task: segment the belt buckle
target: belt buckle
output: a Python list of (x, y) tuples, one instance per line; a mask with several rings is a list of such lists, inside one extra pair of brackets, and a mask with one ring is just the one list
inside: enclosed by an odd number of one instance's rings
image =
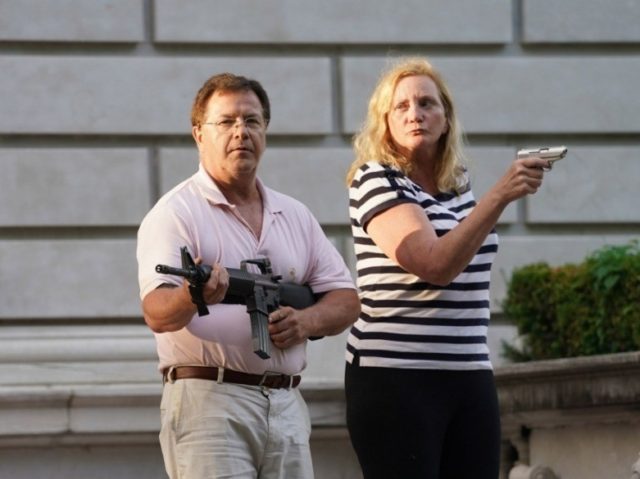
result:
[[(279, 377), (280, 381), (277, 386), (272, 386), (271, 388), (277, 389), (279, 388), (283, 388), (288, 390), (292, 388), (293, 382), (293, 375), (288, 375), (281, 373), (270, 371), (265, 371), (262, 376), (258, 386), (263, 387), (270, 387), (265, 385), (265, 381), (270, 377)], [(285, 386), (284, 378), (288, 378), (287, 379), (288, 384)]]

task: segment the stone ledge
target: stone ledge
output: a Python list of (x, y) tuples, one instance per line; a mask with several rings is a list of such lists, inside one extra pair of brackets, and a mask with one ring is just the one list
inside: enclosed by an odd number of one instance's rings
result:
[(127, 446), (142, 445), (151, 445), (156, 446), (158, 443), (158, 431), (150, 433), (110, 434), (75, 434), (71, 433), (59, 434), (15, 435), (0, 435), (0, 449), (5, 448), (55, 448), (73, 446), (119, 446), (125, 443)]
[[(625, 353), (561, 359), (509, 365), (495, 370), (501, 410), (501, 424), (504, 450), (517, 450), (518, 467), (543, 465), (560, 477), (578, 477), (586, 479), (599, 479), (605, 477), (627, 477), (631, 465), (637, 456), (640, 426), (640, 352)], [(503, 463), (503, 478), (515, 476), (516, 469), (509, 472), (513, 464)]]
[[(542, 428), (589, 423), (640, 422), (640, 352), (626, 353), (508, 365), (497, 369), (495, 373), (502, 414), (503, 430), (510, 435), (523, 426), (530, 428)], [(31, 386), (7, 386), (0, 388), (0, 446), (20, 444), (24, 442), (49, 444), (56, 441), (73, 441), (70, 437), (94, 437), (96, 442), (115, 435), (137, 435), (157, 432), (161, 386), (159, 382), (138, 384)], [(315, 434), (330, 434), (334, 431), (344, 431), (346, 411), (343, 384), (339, 381), (309, 381), (300, 387), (308, 406)]]
[[(556, 450), (563, 447), (555, 438), (558, 433), (572, 438), (582, 430), (603, 431), (604, 441), (590, 440), (596, 447), (611, 455), (626, 437), (634, 438), (632, 431), (640, 424), (640, 352), (516, 364), (498, 368), (495, 375), (502, 409), (502, 428), (505, 442), (518, 446), (520, 458), (533, 463), (541, 461), (564, 473), (563, 464), (537, 452), (547, 434), (552, 434)], [(156, 380), (132, 384), (104, 384), (8, 386), (0, 387), (0, 450), (40, 450), (80, 447), (112, 448), (125, 444), (157, 450), (161, 385)], [(357, 464), (350, 449), (345, 423), (346, 409), (342, 381), (308, 379), (301, 386), (301, 391), (307, 402), (313, 428), (311, 439), (316, 456), (334, 457), (338, 454), (345, 454), (344, 463), (357, 472)], [(533, 431), (531, 447), (527, 435), (522, 435), (523, 428)], [(606, 439), (618, 441), (612, 450)], [(623, 450), (624, 462), (631, 453)], [(318, 477), (330, 477), (319, 473)]]
[(611, 373), (615, 374), (623, 370), (627, 370), (640, 373), (640, 351), (631, 352), (557, 359), (537, 361), (507, 365), (496, 370), (496, 380), (500, 385), (522, 380), (522, 375), (526, 375), (528, 380), (539, 378), (543, 379), (556, 377), (560, 374), (568, 376), (582, 375), (586, 373), (595, 374)]
[[(159, 407), (162, 385), (158, 382), (139, 384), (32, 386), (0, 386), (0, 446), (72, 444), (88, 441), (93, 444), (108, 441), (110, 437), (119, 436), (136, 437), (159, 432)], [(341, 385), (330, 383), (309, 383), (301, 391), (307, 402), (314, 431), (323, 429), (322, 438), (344, 428), (345, 422), (344, 392)]]
[[(40, 447), (44, 448), (74, 446), (74, 445), (89, 446), (132, 445), (158, 445), (158, 431), (145, 433), (115, 433), (93, 434), (88, 433), (80, 434), (69, 433), (61, 434), (15, 435), (0, 435), (0, 448)], [(311, 440), (325, 441), (330, 440), (348, 440), (348, 433), (345, 427), (314, 427), (311, 433)]]
[(301, 385), (301, 393), (307, 403), (313, 429), (321, 428), (323, 429), (344, 428), (346, 424), (346, 407), (343, 386), (341, 382), (313, 383), (305, 384), (304, 381)]
[(640, 422), (640, 352), (625, 353), (561, 359), (509, 365), (496, 370), (496, 379), (504, 428), (524, 426), (531, 427), (551, 427), (581, 423), (620, 422)]
[(54, 434), (97, 433), (135, 433), (157, 431), (160, 396), (160, 384), (155, 384), (137, 385), (44, 386), (33, 386), (5, 387), (0, 388), (0, 436), (34, 436)]

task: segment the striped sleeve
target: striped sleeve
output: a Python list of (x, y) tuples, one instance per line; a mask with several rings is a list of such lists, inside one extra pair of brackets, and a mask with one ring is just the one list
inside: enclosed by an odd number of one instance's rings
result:
[(419, 204), (414, 192), (407, 186), (404, 175), (396, 169), (374, 162), (369, 162), (362, 166), (357, 172), (352, 181), (349, 189), (351, 217), (354, 222), (365, 231), (369, 221), (378, 214), (394, 206), (404, 203), (412, 203)]

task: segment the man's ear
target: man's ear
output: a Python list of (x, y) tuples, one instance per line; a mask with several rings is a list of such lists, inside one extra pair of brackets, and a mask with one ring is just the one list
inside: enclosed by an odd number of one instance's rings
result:
[(201, 128), (198, 126), (193, 126), (192, 129), (192, 136), (194, 139), (199, 149), (202, 142), (202, 135)]

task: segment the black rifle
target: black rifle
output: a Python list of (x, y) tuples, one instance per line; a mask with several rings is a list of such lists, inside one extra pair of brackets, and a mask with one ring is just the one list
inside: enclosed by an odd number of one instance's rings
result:
[[(229, 275), (229, 287), (222, 302), (228, 304), (246, 304), (251, 321), (253, 347), (254, 351), (259, 357), (266, 359), (270, 357), (270, 340), (268, 330), (268, 315), (281, 306), (288, 306), (298, 309), (303, 309), (312, 305), (316, 302), (313, 292), (308, 286), (284, 282), (280, 282), (281, 277), (273, 274), (270, 262), (268, 258), (241, 261), (240, 269), (226, 268)], [(156, 266), (156, 272), (180, 276), (187, 279), (192, 300), (197, 306), (200, 317), (209, 313), (203, 297), (203, 288), (211, 273), (211, 267), (206, 265), (196, 265), (186, 247), (181, 247), (182, 268), (175, 268), (160, 264)], [(260, 270), (261, 274), (250, 273), (247, 269), (247, 264), (256, 264)]]

